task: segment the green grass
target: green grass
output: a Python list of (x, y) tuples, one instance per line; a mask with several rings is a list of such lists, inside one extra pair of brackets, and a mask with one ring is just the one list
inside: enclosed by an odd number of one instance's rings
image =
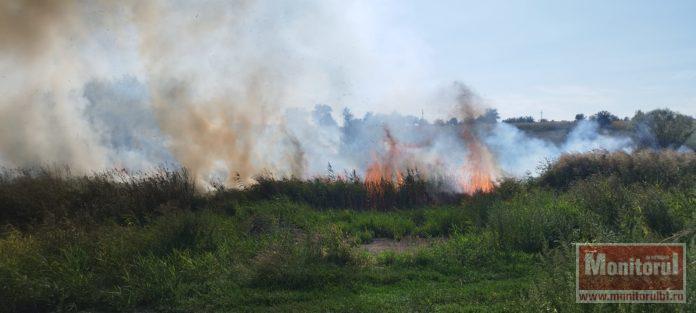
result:
[[(574, 298), (574, 242), (650, 242), (673, 241), (687, 243), (690, 260), (696, 259), (696, 185), (691, 156), (614, 154), (603, 159), (595, 155), (575, 156), (550, 167), (541, 178), (522, 181), (506, 180), (494, 193), (452, 197), (457, 203), (432, 203), (403, 207), (346, 208), (318, 207), (311, 188), (344, 188), (343, 183), (313, 182), (287, 181), (273, 185), (277, 190), (260, 198), (257, 190), (220, 190), (209, 193), (199, 193), (184, 173), (162, 173), (116, 182), (104, 176), (86, 177), (61, 176), (48, 173), (5, 173), (0, 180), (0, 311), (12, 312), (143, 311), (184, 312), (196, 311), (383, 312), (515, 312), (680, 312), (695, 311), (696, 286), (687, 278), (688, 305), (577, 305)], [(359, 246), (379, 238), (404, 239), (409, 237), (432, 238), (430, 244), (399, 252), (370, 253)], [(669, 169), (674, 176), (664, 180), (653, 175), (660, 169)], [(687, 277), (696, 277), (696, 266), (691, 262)], [(654, 167), (631, 171), (639, 163)]]
[[(110, 311), (129, 311), (147, 308), (159, 311), (341, 311), (392, 312), (415, 311), (536, 311), (543, 306), (574, 308), (572, 284), (565, 281), (561, 294), (548, 269), (567, 274), (572, 269), (570, 257), (549, 261), (541, 254), (527, 252), (526, 243), (500, 235), (494, 226), (484, 229), (469, 227), (431, 227), (426, 225), (448, 225), (442, 221), (454, 220), (462, 225), (471, 225), (462, 208), (431, 208), (393, 212), (315, 211), (304, 205), (280, 200), (261, 202), (239, 210), (236, 215), (207, 211), (172, 214), (160, 217), (147, 225), (107, 225), (86, 231), (49, 228), (31, 234), (8, 230), (0, 240), (0, 302), (6, 311), (85, 310)], [(374, 255), (361, 250), (358, 245), (366, 229), (374, 234), (385, 228), (387, 235), (446, 235), (447, 239), (430, 246), (404, 253), (384, 252)], [(566, 222), (551, 218), (534, 230), (543, 234)], [(539, 196), (528, 205), (554, 206), (548, 195)], [(550, 295), (560, 299), (554, 304), (528, 299), (533, 296), (545, 297)], [(505, 223), (537, 223), (532, 220), (526, 222), (524, 213)], [(383, 226), (380, 221), (398, 220)]]
[[(162, 310), (265, 310), (273, 308), (301, 311), (349, 310), (356, 308), (367, 311), (398, 311), (431, 306), (474, 308), (483, 305), (499, 305), (503, 307), (519, 295), (521, 282), (529, 282), (533, 258), (526, 254), (489, 250), (483, 254), (477, 249), (486, 244), (484, 235), (451, 233), (448, 241), (408, 254), (385, 253), (372, 255), (358, 248), (356, 238), (361, 234), (342, 229), (378, 229), (383, 226), (362, 222), (388, 219), (398, 213), (359, 213), (343, 211), (318, 214), (285, 201), (262, 203), (237, 216), (208, 212), (172, 214), (161, 218), (146, 226), (106, 226), (90, 231), (46, 229), (31, 236), (10, 230), (0, 241), (0, 276), (4, 283), (0, 290), (2, 307), (13, 311), (54, 310), (131, 310), (146, 307)], [(489, 298), (482, 295), (495, 290), (499, 282), (503, 287), (496, 297)], [(276, 219), (258, 222), (260, 215), (275, 212)], [(256, 223), (264, 223), (263, 231), (255, 232)], [(296, 215), (283, 215), (288, 209), (296, 209)], [(421, 214), (428, 216), (433, 209), (427, 209)], [(510, 267), (515, 259), (522, 265)], [(432, 290), (422, 290), (422, 286), (431, 286)], [(298, 215), (308, 217), (292, 221)], [(326, 223), (334, 218), (340, 223)], [(417, 214), (410, 212), (403, 219)], [(409, 232), (419, 228), (412, 225)]]

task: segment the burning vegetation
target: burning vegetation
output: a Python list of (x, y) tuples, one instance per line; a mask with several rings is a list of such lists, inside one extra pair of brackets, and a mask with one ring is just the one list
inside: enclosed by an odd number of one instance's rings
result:
[[(327, 175), (325, 165), (329, 162), (338, 173), (355, 171), (364, 184), (379, 193), (383, 181), (401, 188), (411, 176), (440, 181), (438, 191), (469, 194), (491, 192), (503, 176), (522, 177), (546, 160), (553, 160), (565, 153), (605, 149), (609, 151), (629, 151), (638, 143), (657, 148), (682, 149), (693, 134), (693, 118), (664, 110), (635, 116), (631, 132), (618, 128), (611, 134), (607, 129), (623, 125), (607, 111), (587, 120), (568, 121), (562, 136), (538, 140), (523, 130), (486, 116), (492, 110), (464, 84), (456, 83), (441, 89), (399, 81), (379, 86), (382, 77), (369, 78), (361, 72), (376, 74), (375, 67), (392, 59), (373, 58), (371, 46), (355, 47), (353, 40), (333, 41), (340, 36), (362, 38), (364, 25), (353, 24), (362, 19), (344, 19), (344, 5), (333, 6), (324, 1), (308, 4), (316, 14), (304, 14), (305, 10), (288, 10), (292, 4), (217, 2), (191, 19), (180, 19), (192, 10), (163, 2), (123, 2), (95, 1), (83, 6), (69, 0), (40, 6), (34, 1), (11, 1), (12, 5), (0, 5), (0, 25), (6, 26), (0, 32), (0, 43), (6, 43), (0, 53), (0, 64), (7, 65), (8, 83), (0, 86), (1, 93), (5, 95), (0, 106), (0, 166), (26, 168), (46, 164), (67, 165), (80, 175), (116, 167), (140, 172), (164, 165), (169, 171), (185, 167), (203, 189), (213, 189), (218, 181), (230, 186), (253, 183), (254, 177), (267, 171), (282, 177), (305, 180)], [(395, 108), (402, 113), (368, 113), (358, 119), (345, 110), (343, 123), (334, 119), (330, 105), (317, 105), (314, 111), (293, 106), (309, 106), (318, 103), (364, 103), (383, 112)], [(409, 116), (404, 111), (431, 104), (435, 107), (424, 114), (447, 111), (447, 122)], [(273, 16), (299, 22), (279, 33), (276, 24), (266, 22)], [(314, 19), (309, 16), (328, 16), (317, 34)], [(108, 12), (94, 20), (92, 12)], [(531, 127), (538, 130), (550, 125), (545, 123)], [(386, 77), (396, 78), (400, 75), (386, 71)], [(317, 62), (318, 56), (330, 63)]]
[(387, 181), (392, 182), (399, 186), (403, 184), (403, 177), (398, 163), (400, 160), (401, 154), (401, 150), (395, 138), (391, 134), (388, 128), (384, 126), (384, 139), (387, 151), (385, 157), (380, 157), (376, 156), (374, 150), (372, 153), (373, 162), (369, 165), (365, 174), (365, 185), (377, 185), (382, 181)]
[(497, 170), (493, 156), (484, 144), (476, 138), (471, 129), (465, 126), (461, 130), (461, 135), (465, 140), (468, 150), (465, 163), (462, 169), (462, 176), (459, 182), (463, 192), (467, 194), (472, 194), (478, 192), (482, 192), (486, 193), (492, 191), (495, 186), (495, 179), (497, 175)]
[[(459, 159), (459, 164), (452, 161), (443, 162), (443, 158), (448, 154), (459, 152), (458, 147), (452, 146), (448, 147), (434, 158), (432, 164), (428, 164), (424, 152), (432, 150), (434, 144), (438, 142), (436, 133), (429, 133), (418, 142), (400, 142), (387, 125), (382, 125), (383, 135), (380, 139), (381, 144), (371, 151), (372, 161), (366, 168), (364, 184), (374, 192), (381, 192), (380, 188), (383, 182), (390, 182), (398, 187), (404, 184), (404, 172), (412, 170), (415, 174), (428, 176), (432, 172), (452, 172), (447, 176), (452, 176), (456, 182), (454, 191), (471, 195), (478, 192), (485, 193), (492, 192), (502, 175), (494, 156), (483, 141), (479, 137), (477, 130), (487, 131), (480, 121), (483, 111), (480, 104), (480, 100), (469, 88), (457, 82), (454, 86), (457, 110), (462, 118), (462, 122), (456, 124), (454, 129), (456, 136), (455, 144), (464, 145), (463, 158)], [(423, 130), (416, 126), (416, 132)], [(443, 131), (438, 128), (437, 132)]]
[[(479, 192), (487, 193), (495, 188), (498, 171), (494, 161), (494, 157), (484, 144), (476, 136), (472, 130), (475, 126), (473, 121), (461, 124), (459, 132), (462, 139), (466, 144), (467, 150), (465, 162), (460, 168), (460, 172), (456, 173), (459, 191), (469, 195)], [(408, 164), (418, 164), (418, 160), (407, 162), (408, 158), (413, 159), (414, 155), (409, 155), (403, 150), (421, 148), (431, 143), (421, 144), (406, 144), (398, 142), (391, 132), (388, 127), (384, 126), (383, 146), (385, 151), (381, 154), (371, 151), (372, 161), (366, 169), (364, 182), (368, 189), (379, 192), (383, 182), (390, 182), (398, 187), (404, 184), (404, 173), (408, 171), (420, 175), (418, 167), (409, 168)], [(442, 162), (437, 163), (442, 167)]]

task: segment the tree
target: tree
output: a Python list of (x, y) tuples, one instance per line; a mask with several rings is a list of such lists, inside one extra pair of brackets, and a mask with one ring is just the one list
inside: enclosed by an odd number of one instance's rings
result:
[(500, 118), (498, 113), (496, 109), (486, 109), (485, 113), (477, 118), (476, 121), (484, 123), (489, 123), (491, 124), (496, 123), (499, 118)]
[(575, 120), (578, 121), (585, 120), (585, 115), (581, 113), (575, 115)]
[(354, 118), (354, 116), (348, 108), (344, 108), (342, 113), (343, 117), (343, 125), (341, 128), (342, 141), (346, 143), (353, 143), (355, 140), (355, 135), (358, 129), (358, 125), (356, 125), (359, 121)]
[(659, 109), (644, 113), (638, 110), (631, 121), (631, 124), (634, 130), (636, 138), (640, 145), (662, 148), (680, 148), (694, 132), (696, 127), (694, 120), (692, 117), (675, 112), (668, 109)]
[(590, 119), (596, 121), (599, 125), (600, 127), (605, 128), (609, 126), (615, 121), (619, 120), (619, 118), (615, 115), (614, 115), (607, 111), (601, 111), (591, 117)]
[(317, 104), (314, 109), (312, 113), (314, 121), (318, 123), (321, 126), (329, 126), (333, 127), (338, 125), (332, 116), (332, 108), (327, 105)]
[(530, 116), (524, 116), (520, 117), (514, 117), (503, 120), (503, 122), (508, 123), (534, 123), (534, 118)]
[(349, 108), (345, 107), (342, 113), (344, 121), (344, 125), (349, 124), (351, 123), (354, 118), (354, 116), (350, 110)]

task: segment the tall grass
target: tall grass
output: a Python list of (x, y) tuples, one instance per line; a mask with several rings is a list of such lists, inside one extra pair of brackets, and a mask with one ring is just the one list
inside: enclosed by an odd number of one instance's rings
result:
[(388, 210), (418, 207), (429, 204), (445, 204), (458, 202), (462, 196), (445, 190), (438, 185), (440, 182), (436, 180), (426, 181), (415, 170), (409, 170), (403, 174), (403, 179), (400, 183), (383, 179), (377, 182), (364, 183), (356, 174), (346, 178), (316, 178), (309, 180), (303, 180), (295, 178), (288, 178), (276, 179), (269, 175), (260, 176), (256, 178), (256, 183), (250, 186), (245, 195), (251, 199), (271, 199), (277, 197), (286, 197), (294, 201), (306, 203), (315, 208), (321, 209), (334, 208), (346, 208), (356, 210)]
[(663, 187), (669, 187), (692, 188), (696, 177), (696, 153), (682, 153), (671, 150), (656, 151), (644, 150), (631, 154), (620, 152), (610, 153), (599, 151), (577, 154), (567, 154), (562, 156), (555, 162), (547, 164), (538, 180), (543, 185), (555, 188), (566, 188), (578, 181), (594, 176), (615, 176), (622, 184), (643, 183), (659, 185)]
[(72, 223), (86, 225), (107, 221), (115, 221), (126, 224), (133, 223), (141, 223), (170, 211), (194, 209), (196, 205), (195, 184), (186, 170), (170, 171), (162, 169), (146, 173), (137, 173), (133, 175), (120, 171), (111, 171), (83, 176), (72, 176), (68, 169), (57, 169), (41, 168), (37, 169), (0, 169), (0, 223), (23, 227), (32, 225)]
[[(399, 186), (385, 182), (377, 194), (357, 178), (348, 180), (321, 178), (310, 180), (260, 178), (257, 184), (241, 189), (198, 190), (186, 171), (158, 171), (139, 175), (111, 172), (82, 176), (71, 175), (65, 170), (4, 170), (0, 179), (0, 311), (21, 312), (50, 311), (242, 311), (254, 306), (263, 311), (278, 307), (301, 311), (313, 308), (309, 303), (330, 294), (338, 298), (314, 311), (338, 311), (352, 309), (345, 301), (363, 302), (359, 309), (427, 310), (447, 307), (449, 300), (461, 305), (495, 299), (499, 285), (473, 288), (468, 296), (461, 295), (463, 288), (482, 281), (512, 280), (505, 288), (506, 305), (502, 310), (553, 311), (680, 311), (680, 306), (644, 307), (626, 305), (580, 306), (574, 303), (571, 244), (575, 242), (642, 242), (677, 241), (689, 243), (688, 252), (696, 251), (696, 200), (694, 154), (643, 153), (588, 154), (565, 156), (536, 179), (503, 181), (493, 193), (441, 198), (416, 174)], [(398, 240), (408, 237), (437, 237), (432, 244), (403, 253), (385, 252), (374, 256), (358, 246), (384, 237)], [(377, 290), (389, 295), (359, 296), (355, 294)], [(421, 290), (439, 290), (444, 283), (449, 289), (440, 293)], [(517, 284), (531, 284), (528, 292)]]

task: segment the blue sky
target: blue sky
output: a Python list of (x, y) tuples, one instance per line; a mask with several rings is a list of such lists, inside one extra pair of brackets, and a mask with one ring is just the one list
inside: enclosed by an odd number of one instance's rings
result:
[(635, 111), (666, 107), (691, 115), (696, 115), (696, 1), (465, 1), (441, 0), (437, 1), (396, 1), (389, 5), (390, 14), (399, 25), (406, 28), (427, 47), (426, 53), (436, 78), (444, 82), (459, 80), (470, 86), (505, 117), (533, 113), (537, 118), (543, 109), (545, 119), (568, 119), (579, 113), (590, 114), (605, 109), (621, 116), (632, 116)]

